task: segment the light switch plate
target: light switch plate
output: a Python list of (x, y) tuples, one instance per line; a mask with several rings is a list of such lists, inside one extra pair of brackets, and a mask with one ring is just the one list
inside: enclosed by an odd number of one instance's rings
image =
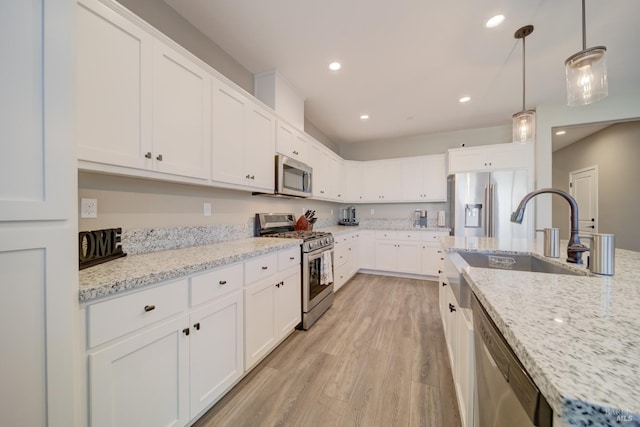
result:
[(212, 213), (211, 207), (211, 203), (204, 203), (203, 210), (204, 216), (206, 217), (210, 217)]
[(80, 217), (83, 218), (97, 218), (97, 199), (81, 198), (81, 202)]

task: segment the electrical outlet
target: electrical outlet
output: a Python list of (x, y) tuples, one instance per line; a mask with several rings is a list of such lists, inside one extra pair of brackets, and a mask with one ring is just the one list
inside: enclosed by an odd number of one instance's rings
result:
[(374, 216), (374, 208), (371, 208), (370, 211), (370, 215), (373, 216)]
[(203, 208), (203, 212), (205, 217), (210, 217), (212, 213), (211, 207), (211, 203), (204, 203)]
[(330, 209), (330, 215), (333, 216), (334, 214), (334, 210), (332, 209)]
[(97, 218), (97, 199), (81, 198), (81, 203), (80, 218)]

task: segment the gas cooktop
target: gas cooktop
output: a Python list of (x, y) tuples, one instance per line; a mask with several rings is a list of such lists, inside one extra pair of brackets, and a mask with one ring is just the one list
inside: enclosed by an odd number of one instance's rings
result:
[(326, 232), (302, 230), (295, 230), (295, 225), (296, 221), (295, 214), (286, 214), (258, 213), (256, 216), (255, 232), (256, 236), (263, 237), (294, 238), (303, 240), (302, 250), (305, 252), (313, 251), (333, 245), (334, 239), (331, 233)]

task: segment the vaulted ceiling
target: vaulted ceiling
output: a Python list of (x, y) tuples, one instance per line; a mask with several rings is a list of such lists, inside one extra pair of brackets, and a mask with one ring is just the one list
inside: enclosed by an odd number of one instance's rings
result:
[[(566, 102), (564, 60), (582, 49), (581, 0), (468, 0), (448, 1), (410, 0), (326, 0), (314, 2), (307, 0), (165, 0), (168, 4), (253, 73), (276, 69), (305, 97), (305, 117), (337, 144), (352, 143), (370, 140), (510, 124), (511, 115), (522, 109), (522, 42), (514, 38), (514, 32), (523, 25), (532, 24), (536, 29), (526, 40), (527, 108)], [(640, 0), (587, 0), (587, 47), (603, 45), (608, 48), (609, 96), (617, 96), (640, 90)], [(499, 13), (506, 16), (504, 23), (495, 29), (484, 28), (488, 18)], [(340, 71), (329, 71), (328, 64), (334, 60), (343, 63)], [(457, 102), (464, 94), (472, 98), (466, 105)], [(366, 122), (360, 119), (361, 113), (371, 116)]]

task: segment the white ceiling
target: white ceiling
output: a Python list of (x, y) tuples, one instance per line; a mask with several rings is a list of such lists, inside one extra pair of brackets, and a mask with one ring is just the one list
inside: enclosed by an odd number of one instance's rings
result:
[[(320, 1), (300, 0), (165, 0), (168, 4), (253, 73), (276, 69), (290, 81), (305, 99), (305, 117), (333, 141), (340, 144), (395, 137), (511, 124), (511, 115), (522, 109), (522, 43), (512, 36), (519, 27), (532, 23), (536, 29), (526, 40), (527, 108), (548, 104), (565, 103), (564, 60), (581, 49), (581, 0), (469, 0), (447, 1), (411, 0), (324, 0)], [(610, 97), (640, 89), (640, 0), (588, 0), (586, 4), (587, 20), (587, 47), (602, 45), (607, 46)], [(484, 22), (498, 12), (507, 17), (499, 28), (485, 29)], [(334, 59), (342, 63), (342, 70), (333, 73), (327, 67)], [(468, 104), (459, 104), (458, 100), (463, 94), (473, 97)], [(371, 115), (368, 121), (358, 119), (364, 113)]]

